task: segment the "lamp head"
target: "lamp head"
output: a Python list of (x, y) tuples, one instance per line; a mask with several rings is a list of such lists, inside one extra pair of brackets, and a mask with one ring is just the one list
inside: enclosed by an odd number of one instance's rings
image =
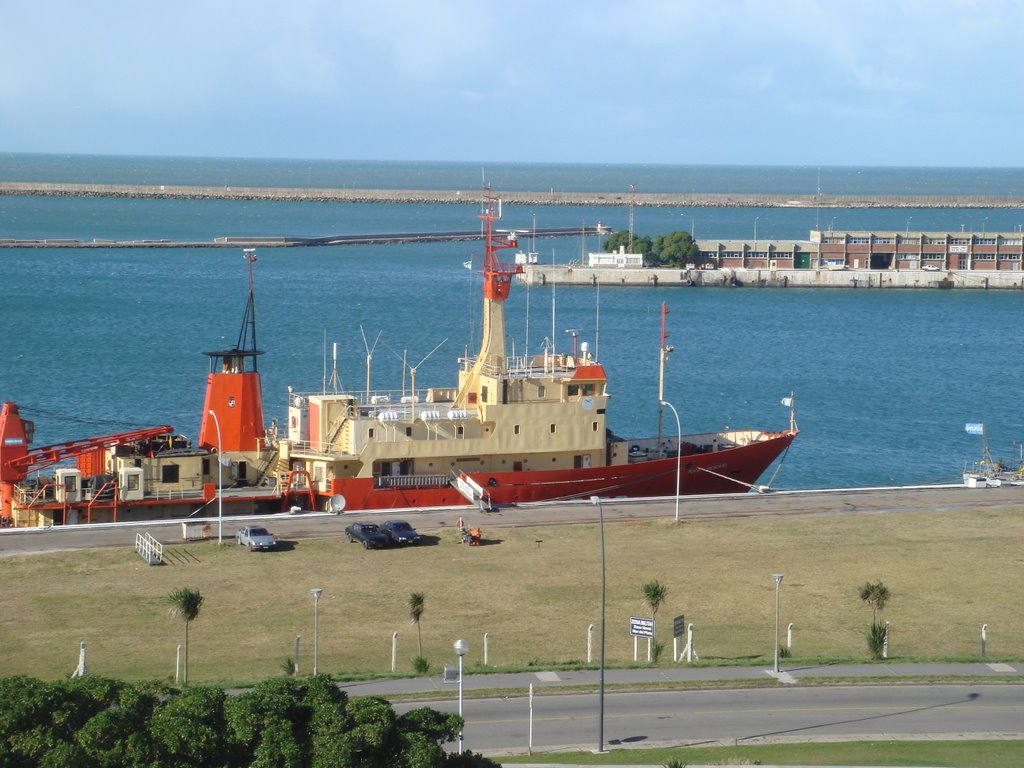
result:
[(454, 644), (454, 649), (456, 653), (459, 657), (463, 657), (467, 653), (469, 649), (469, 642), (463, 639), (457, 639)]

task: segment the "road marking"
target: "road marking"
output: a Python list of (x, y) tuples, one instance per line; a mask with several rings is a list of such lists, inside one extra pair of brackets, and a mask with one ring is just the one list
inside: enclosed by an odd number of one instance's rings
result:
[(546, 671), (548, 672), (537, 672), (536, 676), (540, 681), (545, 682), (559, 682), (562, 680), (556, 672)]
[(766, 674), (778, 680), (779, 682), (787, 684), (794, 684), (798, 681), (787, 672), (781, 671), (777, 673), (771, 670), (765, 670)]
[(1004, 663), (990, 663), (986, 665), (995, 672), (1012, 673), (1018, 672), (1014, 667)]

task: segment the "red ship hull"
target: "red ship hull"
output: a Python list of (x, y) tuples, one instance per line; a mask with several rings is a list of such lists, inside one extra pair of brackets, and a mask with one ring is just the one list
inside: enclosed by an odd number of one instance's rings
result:
[[(676, 493), (676, 468), (681, 467), (679, 490), (681, 495), (739, 493), (748, 491), (774, 460), (786, 450), (796, 436), (796, 432), (783, 432), (758, 442), (714, 452), (664, 458), (625, 464), (581, 469), (482, 473), (467, 473), (471, 479), (486, 490), (494, 506), (539, 502), (565, 501), (596, 496), (607, 497), (673, 497)], [(410, 476), (401, 487), (376, 487), (373, 478), (336, 478), (332, 483), (332, 494), (341, 494), (345, 499), (345, 513), (367, 510), (455, 506), (466, 505), (468, 500), (449, 484), (419, 484)], [(320, 508), (325, 507), (330, 496), (321, 496)]]

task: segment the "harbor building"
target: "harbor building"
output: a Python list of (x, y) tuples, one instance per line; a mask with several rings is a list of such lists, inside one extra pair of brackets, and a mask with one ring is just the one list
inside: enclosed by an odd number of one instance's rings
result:
[(1021, 271), (1024, 236), (1021, 232), (995, 232), (991, 233), (953, 232), (837, 231), (839, 230), (811, 230), (809, 240), (697, 240), (701, 258), (697, 267), (721, 269), (838, 269), (960, 271)]
[(532, 263), (526, 265), (519, 279), (529, 284), (596, 285), (639, 285), (873, 288), (1006, 289), (1024, 291), (1024, 232), (980, 232), (843, 231), (811, 229), (808, 240), (742, 240), (704, 239), (695, 241), (700, 252), (693, 262), (674, 267), (644, 267), (641, 255), (624, 253), (588, 254), (587, 261), (560, 265)]

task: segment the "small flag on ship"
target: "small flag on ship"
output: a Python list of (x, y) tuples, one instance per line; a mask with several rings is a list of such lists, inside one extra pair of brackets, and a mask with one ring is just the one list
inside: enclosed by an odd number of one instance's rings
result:
[(781, 404), (786, 407), (791, 407), (793, 402), (792, 396), (788, 396), (781, 400)]
[(970, 434), (980, 435), (984, 434), (984, 423), (966, 423), (965, 426), (965, 431)]

